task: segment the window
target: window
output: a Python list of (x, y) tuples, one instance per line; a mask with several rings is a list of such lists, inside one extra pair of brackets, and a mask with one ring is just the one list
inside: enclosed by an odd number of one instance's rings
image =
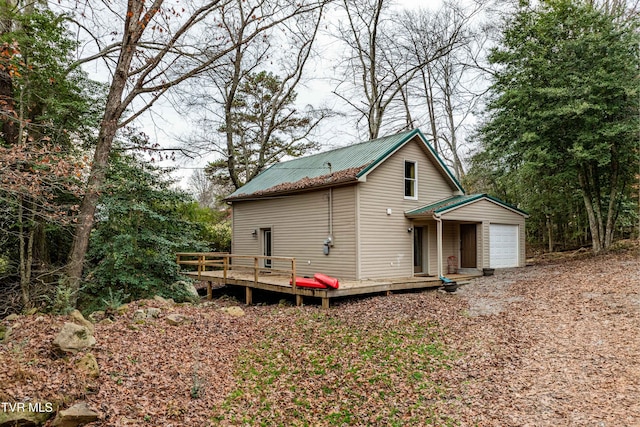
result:
[(410, 199), (417, 199), (417, 167), (416, 162), (410, 161), (405, 161), (404, 182), (404, 197)]

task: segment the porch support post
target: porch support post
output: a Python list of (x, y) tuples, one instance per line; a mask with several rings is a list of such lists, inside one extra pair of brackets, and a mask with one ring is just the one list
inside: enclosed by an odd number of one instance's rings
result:
[(439, 216), (435, 216), (435, 220), (437, 221), (437, 265), (438, 277), (443, 277), (443, 231), (442, 220)]
[(246, 286), (245, 289), (245, 301), (246, 305), (252, 305), (252, 288), (248, 286)]

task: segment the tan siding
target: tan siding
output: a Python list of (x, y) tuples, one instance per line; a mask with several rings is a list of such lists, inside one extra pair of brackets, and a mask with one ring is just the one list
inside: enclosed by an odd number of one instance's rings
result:
[[(413, 223), (404, 216), (404, 212), (452, 196), (452, 190), (430, 161), (418, 143), (412, 141), (396, 152), (367, 176), (366, 182), (359, 184), (359, 189), (361, 269), (361, 278), (401, 277), (413, 275), (412, 244), (412, 234), (407, 231)], [(418, 200), (409, 200), (404, 198), (404, 160), (417, 161), (418, 193)], [(391, 215), (387, 215), (387, 209), (391, 209)], [(437, 252), (429, 250), (430, 255)]]
[(524, 266), (526, 261), (525, 248), (525, 218), (521, 215), (511, 210), (501, 206), (488, 200), (481, 200), (459, 208), (442, 216), (445, 221), (451, 220), (477, 222), (482, 220), (482, 224), (478, 231), (478, 237), (481, 241), (478, 246), (480, 252), (478, 258), (479, 268), (484, 268), (489, 267), (489, 255), (490, 251), (489, 232), (490, 223), (499, 224), (511, 224), (519, 226), (519, 265)]
[(310, 275), (320, 272), (345, 279), (352, 279), (356, 277), (355, 200), (355, 185), (333, 189), (333, 230), (334, 244), (328, 257), (323, 254), (323, 242), (329, 234), (329, 190), (322, 190), (266, 200), (234, 202), (233, 207), (233, 254), (261, 255), (261, 238), (252, 237), (252, 229), (272, 228), (273, 256), (296, 257), (299, 275)]

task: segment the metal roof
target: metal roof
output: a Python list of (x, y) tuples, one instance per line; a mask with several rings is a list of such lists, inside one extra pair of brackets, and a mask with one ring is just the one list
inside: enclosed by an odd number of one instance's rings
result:
[[(289, 183), (293, 184), (302, 181), (309, 182), (309, 187), (317, 186), (322, 182), (329, 185), (333, 182), (331, 178), (332, 173), (338, 176), (340, 171), (347, 171), (352, 175), (353, 181), (367, 174), (386, 158), (415, 136), (419, 135), (421, 139), (456, 187), (462, 191), (462, 187), (444, 164), (419, 130), (415, 129), (396, 134), (344, 147), (275, 164), (262, 172), (249, 182), (228, 196), (227, 200), (239, 199), (273, 192), (279, 185), (282, 189)], [(339, 182), (345, 182), (345, 177), (343, 173)], [(326, 177), (326, 180), (313, 180), (319, 177)], [(302, 189), (302, 185), (295, 188)]]
[(422, 207), (405, 212), (406, 217), (414, 217), (428, 215), (439, 215), (449, 211), (454, 210), (464, 205), (483, 199), (489, 200), (499, 205), (514, 211), (524, 216), (528, 217), (527, 213), (499, 199), (484, 193), (479, 194), (463, 195), (451, 197)]

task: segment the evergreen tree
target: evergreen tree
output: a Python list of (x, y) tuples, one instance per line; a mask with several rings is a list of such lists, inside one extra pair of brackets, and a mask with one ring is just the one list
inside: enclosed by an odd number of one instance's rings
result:
[(592, 4), (578, 0), (549, 0), (536, 7), (523, 6), (504, 30), (502, 45), (490, 53), (490, 61), (497, 66), (487, 120), (479, 131), (485, 152), (481, 155), (495, 166), (499, 163), (526, 208), (542, 215), (564, 213), (557, 221), (571, 221), (569, 209), (574, 203), (574, 193), (580, 196), (589, 227), (593, 250), (597, 253), (609, 247), (613, 241), (616, 224), (629, 198), (630, 185), (638, 168), (639, 103), (638, 52), (639, 40), (636, 23), (596, 9)]
[(88, 257), (90, 269), (81, 298), (86, 306), (91, 306), (112, 295), (126, 296), (137, 299), (160, 295), (168, 297), (180, 297), (170, 285), (183, 278), (179, 273), (175, 258), (175, 252), (206, 250), (205, 244), (199, 240), (202, 225), (185, 220), (185, 206), (190, 205), (191, 199), (188, 194), (171, 188), (172, 182), (165, 171), (120, 152), (113, 152), (107, 176), (107, 180), (98, 205), (96, 229), (92, 232)]
[(230, 137), (231, 143), (224, 148), (224, 157), (209, 164), (206, 171), (214, 183), (233, 190), (240, 187), (257, 175), (267, 167), (287, 156), (298, 157), (318, 146), (307, 139), (310, 133), (320, 120), (314, 118), (314, 112), (310, 111), (300, 113), (294, 106), (297, 95), (295, 91), (286, 89), (278, 76), (264, 72), (248, 74), (241, 83), (231, 109), (229, 121), (219, 130)]
[(2, 131), (0, 138), (0, 202), (3, 206), (0, 233), (0, 256), (13, 261), (5, 270), (3, 292), (10, 294), (14, 284), (19, 282), (22, 306), (30, 306), (55, 288), (58, 278), (50, 272), (66, 261), (66, 253), (70, 243), (70, 227), (81, 192), (83, 170), (85, 165), (82, 142), (89, 145), (99, 116), (102, 103), (97, 98), (100, 93), (100, 86), (88, 80), (85, 74), (76, 69), (69, 71), (77, 43), (63, 26), (64, 17), (45, 9), (38, 9), (32, 3), (31, 7), (0, 7), (0, 14), (5, 29), (0, 35), (0, 80), (0, 119)]

